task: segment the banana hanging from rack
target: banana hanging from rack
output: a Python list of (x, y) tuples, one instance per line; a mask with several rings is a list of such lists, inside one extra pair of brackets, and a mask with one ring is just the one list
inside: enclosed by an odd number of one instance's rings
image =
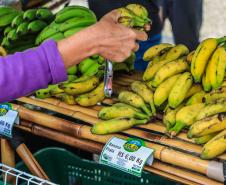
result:
[(135, 81), (131, 84), (131, 88), (132, 90), (133, 91), (139, 95), (143, 98), (146, 104), (150, 105), (153, 116), (154, 115), (156, 114), (155, 104), (154, 106), (153, 92), (146, 86), (146, 84), (140, 81)]
[(190, 128), (187, 135), (188, 135), (188, 138), (199, 137), (213, 133), (221, 131), (225, 129), (226, 129), (226, 114), (224, 113), (221, 113), (208, 117), (205, 118), (195, 122)]

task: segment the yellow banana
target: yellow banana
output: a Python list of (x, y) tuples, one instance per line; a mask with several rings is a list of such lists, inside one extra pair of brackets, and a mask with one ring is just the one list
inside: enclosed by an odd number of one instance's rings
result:
[[(206, 75), (206, 73), (204, 73), (202, 77), (202, 84), (204, 91), (209, 92), (210, 91), (212, 87), (211, 88), (211, 83), (209, 78), (210, 77)], [(207, 71), (206, 72), (209, 70), (207, 68)]]
[(220, 103), (215, 104), (211, 104), (207, 105), (203, 108), (201, 112), (199, 112), (198, 116), (196, 118), (197, 121), (207, 117), (211, 116), (215, 114), (226, 112), (226, 103), (225, 101)]
[(147, 120), (137, 120), (132, 118), (132, 119), (119, 118), (117, 119), (113, 119), (105, 121), (101, 121), (97, 123), (92, 127), (91, 132), (94, 134), (98, 134), (102, 135), (107, 134), (119, 132), (130, 128), (134, 126), (135, 125), (143, 124), (147, 123)]
[(184, 72), (186, 73), (181, 74), (175, 83), (171, 90), (168, 98), (168, 102), (170, 107), (175, 108), (183, 102), (185, 98), (187, 93), (191, 87), (193, 82), (193, 80), (191, 74), (188, 72)]
[(67, 104), (71, 105), (75, 105), (76, 104), (75, 99), (72, 95), (69, 95), (65, 93), (59, 93), (61, 94), (56, 94), (53, 96), (61, 99), (61, 100)]
[(1, 46), (0, 47), (0, 56), (6, 56), (7, 54), (6, 50)]
[(194, 139), (194, 142), (197, 144), (202, 144), (200, 145), (207, 143), (209, 141), (219, 133), (219, 132), (215, 133), (214, 133), (202, 136)]
[(132, 91), (133, 91), (139, 95), (144, 99), (145, 103), (149, 104), (151, 108), (152, 114), (155, 115), (156, 113), (155, 105), (154, 104), (153, 93), (146, 85), (146, 84), (140, 81), (134, 81), (131, 85), (131, 87)]
[(64, 90), (60, 88), (59, 89), (59, 85), (56, 85), (55, 87), (50, 90), (51, 97), (52, 96), (53, 96), (57, 94), (61, 94), (64, 93)]
[(186, 105), (190, 105), (198, 103), (205, 103), (205, 97), (206, 93), (203, 91), (199, 91), (201, 92), (198, 92), (189, 98), (187, 102), (186, 101)]
[(159, 70), (161, 67), (168, 63), (181, 57), (182, 56), (186, 55), (189, 51), (187, 47), (184, 45), (180, 44), (173, 47), (166, 53), (166, 54), (163, 60), (161, 60), (158, 62), (157, 62), (150, 67), (148, 68), (148, 72), (145, 71), (143, 78), (144, 81), (148, 81), (153, 79), (155, 75)]
[(226, 87), (221, 87), (220, 89), (211, 91), (211, 92), (206, 94), (204, 99), (207, 104), (219, 102), (217, 101), (222, 100), (226, 100)]
[(195, 137), (199, 137), (213, 133), (221, 131), (225, 129), (226, 129), (226, 114), (224, 113), (220, 113), (213, 116), (204, 118), (204, 119), (197, 121), (191, 126), (188, 133), (188, 137), (191, 138)]
[(161, 67), (157, 73), (155, 75), (153, 80), (152, 81), (152, 86), (157, 87), (166, 79), (172, 76), (180, 73), (185, 71), (189, 69), (189, 67), (186, 61), (182, 58), (181, 58), (174, 61), (168, 63)]
[(186, 60), (190, 65), (192, 63), (192, 59), (194, 55), (195, 51), (196, 50), (192, 51), (187, 55)]
[(221, 85), (223, 83), (225, 71), (226, 65), (226, 51), (224, 47), (218, 47), (214, 52), (207, 66), (207, 70), (206, 75), (209, 77), (211, 85), (213, 89), (218, 89)]
[(171, 44), (166, 43), (162, 43), (151, 47), (147, 50), (145, 52), (143, 56), (143, 60), (145, 61), (149, 61), (154, 59), (157, 56), (159, 56), (167, 51), (174, 46)]
[[(202, 109), (203, 107), (204, 109), (205, 104), (201, 103), (197, 103), (199, 104), (195, 104), (182, 107), (176, 114), (176, 123), (173, 128), (170, 129), (171, 136), (175, 136), (176, 135), (185, 127), (187, 127), (193, 124), (195, 120), (196, 117)], [(193, 111), (195, 110), (200, 110), (198, 111)]]
[(99, 84), (95, 89), (88, 93), (84, 94), (78, 96), (75, 100), (79, 105), (84, 106), (91, 106), (95, 105), (99, 102), (100, 102), (105, 98), (104, 91), (104, 84), (103, 82)]
[(175, 75), (167, 79), (157, 87), (154, 93), (154, 102), (156, 106), (159, 106), (163, 104), (168, 98), (170, 92), (175, 83), (180, 75), (179, 73), (179, 75)]
[(64, 92), (70, 95), (76, 95), (88, 92), (92, 90), (98, 85), (99, 81), (99, 80), (96, 76), (92, 76), (94, 77), (91, 77), (87, 80), (80, 82), (72, 82), (60, 84), (59, 87), (64, 90)]
[(202, 91), (202, 86), (199, 84), (193, 84), (192, 86), (187, 93), (185, 97), (185, 99), (189, 98), (195, 94), (201, 91)]
[(197, 82), (201, 82), (202, 77), (205, 71), (206, 66), (211, 56), (216, 48), (218, 44), (218, 42), (216, 38), (208, 38), (201, 42), (195, 51), (194, 55), (192, 59), (191, 68), (191, 72), (194, 78), (194, 81)]
[(135, 107), (138, 108), (142, 109), (148, 116), (151, 116), (151, 112), (150, 111), (145, 104), (145, 103), (142, 97), (139, 95), (135, 93), (128, 91), (121, 91), (118, 97), (119, 101), (123, 103), (125, 103)]
[(125, 7), (130, 10), (136, 15), (144, 19), (148, 19), (148, 13), (147, 9), (143, 6), (139, 4), (130, 4)]
[(218, 134), (214, 137), (208, 142), (205, 144), (202, 150), (200, 158), (201, 157), (203, 159), (212, 159), (217, 156), (223, 153), (226, 149), (226, 130), (224, 130)]

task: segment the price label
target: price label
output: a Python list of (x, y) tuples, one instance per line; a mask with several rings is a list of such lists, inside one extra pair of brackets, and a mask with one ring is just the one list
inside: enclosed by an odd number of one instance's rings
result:
[(153, 161), (153, 154), (154, 150), (146, 147), (145, 148), (143, 140), (135, 139), (124, 140), (116, 137), (112, 137), (108, 142), (103, 149), (99, 160), (100, 163), (113, 167), (136, 176), (141, 177), (144, 165), (147, 163), (147, 164), (151, 165)]
[(13, 110), (11, 104), (7, 103), (3, 104), (0, 104), (0, 135), (5, 136), (11, 138), (12, 138), (12, 131), (14, 123), (20, 124), (19, 123), (19, 119), (18, 112)]

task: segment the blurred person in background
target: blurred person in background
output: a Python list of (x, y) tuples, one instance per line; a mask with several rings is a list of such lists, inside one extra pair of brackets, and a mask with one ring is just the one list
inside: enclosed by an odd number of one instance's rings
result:
[(143, 61), (143, 55), (146, 50), (150, 47), (154, 45), (159, 44), (161, 40), (161, 31), (162, 27), (159, 15), (159, 9), (157, 5), (157, 0), (120, 0), (122, 1), (116, 0), (88, 0), (88, 4), (90, 9), (95, 13), (98, 19), (98, 20), (104, 15), (114, 9), (115, 9), (134, 3), (143, 5), (148, 10), (149, 14), (149, 16), (152, 20), (152, 25), (151, 30), (148, 34), (148, 38), (149, 37), (147, 41), (141, 42), (139, 44), (139, 49), (136, 53), (136, 57), (135, 68), (138, 71), (144, 71), (149, 63)]
[(194, 50), (197, 46), (199, 43), (199, 35), (201, 27), (202, 21), (202, 10), (203, 0), (158, 0), (158, 3), (160, 11), (160, 15), (162, 23), (163, 26), (165, 18), (169, 18), (172, 28), (175, 44), (185, 44), (190, 50)]

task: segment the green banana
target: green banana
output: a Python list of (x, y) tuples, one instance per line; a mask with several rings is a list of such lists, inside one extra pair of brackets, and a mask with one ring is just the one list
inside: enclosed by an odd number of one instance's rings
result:
[(64, 36), (67, 37), (68, 37), (86, 28), (84, 27), (74, 27), (76, 28), (72, 28), (64, 32)]
[(36, 33), (39, 32), (47, 26), (47, 23), (41, 20), (35, 20), (31, 22), (28, 24), (28, 31), (32, 33)]
[(28, 28), (29, 22), (24, 22), (20, 24), (17, 28), (16, 33), (20, 36), (22, 36), (28, 34)]
[(146, 104), (150, 105), (153, 116), (154, 115), (156, 114), (155, 104), (154, 106), (153, 92), (146, 86), (146, 84), (140, 81), (134, 81), (131, 85), (131, 87), (132, 91), (136, 93), (142, 97)]
[(218, 132), (223, 130), (226, 129), (226, 114), (224, 113), (221, 113), (208, 117), (205, 118), (195, 122), (190, 128), (187, 135), (189, 137), (187, 138), (199, 137), (210, 134)]
[(79, 105), (87, 107), (88, 106), (93, 106), (97, 104), (99, 102), (103, 101), (105, 97), (104, 92), (104, 84), (103, 82), (101, 83), (94, 89), (90, 92), (85, 94), (80, 95), (75, 99), (76, 101)]
[(100, 70), (101, 72), (101, 67), (104, 67), (104, 65), (101, 65), (96, 62), (90, 66), (88, 70), (83, 73), (83, 75), (87, 76), (91, 76), (96, 75)]
[(39, 90), (35, 92), (36, 97), (42, 99), (51, 97), (50, 90), (56, 87), (57, 86), (59, 85), (49, 85), (48, 88), (42, 89)]
[(186, 105), (190, 105), (198, 103), (205, 103), (205, 97), (206, 95), (205, 91), (201, 91), (197, 93), (192, 96), (187, 100)]
[(7, 38), (9, 42), (14, 41), (15, 41), (19, 38), (17, 32), (16, 34), (16, 29), (11, 30), (7, 35)]
[(56, 14), (55, 22), (58, 23), (63, 23), (68, 20), (72, 18), (89, 18), (94, 19), (96, 22), (96, 17), (94, 13), (89, 9), (85, 7), (79, 6), (74, 6), (72, 7), (67, 7), (62, 10)]
[(170, 62), (162, 66), (159, 70), (155, 75), (153, 80), (152, 81), (152, 85), (153, 87), (157, 87), (166, 79), (172, 76), (188, 70), (189, 68), (189, 67), (187, 63), (184, 59), (177, 59), (177, 60)]
[(52, 39), (56, 41), (57, 41), (61, 40), (65, 38), (63, 34), (64, 33), (59, 33), (61, 32), (54, 34), (44, 40)]
[(98, 134), (102, 135), (107, 134), (119, 132), (130, 128), (136, 125), (144, 124), (147, 123), (147, 120), (137, 120), (132, 118), (132, 119), (119, 118), (117, 119), (113, 119), (105, 121), (101, 121), (97, 123), (92, 127), (91, 132), (94, 134)]
[(70, 75), (75, 75), (77, 72), (77, 68), (78, 70), (77, 65), (73, 65), (73, 66), (67, 69), (67, 74)]
[[(205, 104), (201, 103), (197, 103), (199, 104), (194, 104), (183, 107), (176, 113), (176, 123), (173, 128), (170, 129), (170, 135), (173, 136), (177, 135), (184, 127), (188, 127), (194, 123), (197, 115), (200, 113), (198, 112), (203, 110), (202, 109), (204, 108)], [(194, 111), (194, 110), (200, 110), (199, 111)]]
[(65, 93), (69, 94), (70, 95), (75, 95), (82, 94), (88, 92), (92, 90), (98, 85), (99, 81), (100, 80), (96, 77), (94, 76), (84, 81), (78, 82), (73, 82), (75, 81), (68, 83), (60, 84), (59, 87), (65, 91)]
[(4, 37), (2, 41), (1, 46), (2, 46), (7, 49), (12, 45), (9, 43), (9, 42), (7, 37)]
[(7, 35), (13, 28), (11, 26), (7, 26), (4, 30), (3, 34), (5, 35), (3, 36), (7, 36)]
[(0, 17), (0, 28), (3, 27), (7, 26), (11, 24), (13, 19), (18, 15), (21, 13), (18, 11), (13, 11), (8, 14), (6, 14)]
[(98, 112), (98, 116), (100, 119), (107, 120), (118, 118), (131, 118), (144, 119), (148, 119), (148, 116), (140, 111), (138, 112), (131, 108), (127, 106), (113, 106), (115, 105), (108, 107), (104, 107)]
[(22, 12), (16, 16), (12, 21), (11, 25), (13, 28), (17, 28), (22, 22), (24, 22), (23, 16), (23, 12)]
[(0, 14), (1, 20), (3, 16), (11, 14), (13, 12), (17, 12), (17, 10), (11, 7), (7, 6), (0, 6)]
[(156, 106), (160, 106), (167, 100), (171, 90), (177, 80), (180, 75), (180, 74), (176, 75), (173, 75), (175, 76), (170, 77), (167, 79), (157, 87), (154, 93), (154, 102)]
[(91, 25), (95, 23), (96, 21), (95, 19), (89, 18), (81, 18), (83, 19), (79, 18), (75, 17), (76, 18), (72, 18), (68, 20), (61, 24), (60, 23), (59, 30), (59, 31), (64, 32), (70, 29), (75, 28), (82, 27), (86, 27)]
[(202, 145), (208, 142), (209, 141), (219, 133), (217, 132), (218, 133), (214, 133), (202, 136), (194, 139), (194, 141), (197, 145), (198, 144)]
[(143, 110), (148, 116), (151, 116), (151, 112), (150, 111), (145, 104), (144, 99), (143, 101), (142, 97), (135, 93), (128, 91), (121, 91), (119, 94), (118, 98), (120, 102), (128, 104), (137, 108), (139, 108)]
[(23, 15), (23, 19), (30, 22), (30, 21), (34, 21), (32, 20), (36, 19), (36, 15), (37, 9), (29, 9), (25, 11)]
[(169, 94), (168, 101), (170, 107), (175, 108), (181, 103), (183, 102), (189, 89), (191, 88), (193, 81), (191, 73), (187, 72), (186, 72), (182, 74), (180, 74), (182, 75), (178, 78)]
[(36, 12), (36, 17), (39, 19), (49, 22), (53, 20), (54, 19), (54, 15), (53, 14), (49, 9), (45, 8), (39, 8)]
[(83, 75), (93, 64), (98, 63), (96, 61), (90, 58), (87, 58), (85, 59), (81, 62), (78, 64), (78, 69)]
[(75, 80), (76, 78), (77, 80), (77, 76), (73, 75), (67, 74), (68, 79), (66, 80), (69, 82), (71, 82)]
[(60, 88), (59, 89), (59, 85), (57, 85), (52, 88), (51, 89), (49, 92), (50, 92), (51, 96), (55, 96), (55, 95), (64, 93), (64, 90)]

